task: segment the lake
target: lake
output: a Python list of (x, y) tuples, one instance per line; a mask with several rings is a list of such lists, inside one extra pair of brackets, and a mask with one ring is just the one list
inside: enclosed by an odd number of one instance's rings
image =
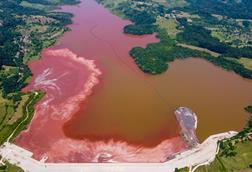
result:
[(180, 130), (173, 111), (180, 106), (190, 107), (198, 116), (198, 124), (197, 135), (201, 141), (213, 134), (230, 130), (241, 130), (246, 124), (247, 115), (243, 108), (252, 102), (252, 81), (243, 78), (231, 72), (226, 71), (202, 59), (192, 58), (172, 62), (167, 72), (163, 74), (153, 76), (146, 74), (139, 70), (129, 53), (132, 48), (138, 46), (144, 47), (149, 43), (159, 42), (155, 35), (135, 36), (123, 34), (123, 27), (131, 22), (123, 20), (113, 14), (93, 0), (83, 0), (78, 6), (63, 6), (61, 11), (70, 12), (74, 14), (70, 32), (65, 33), (56, 45), (43, 51), (41, 60), (30, 62), (29, 65), (34, 75), (31, 82), (23, 91), (42, 89), (48, 94), (36, 105), (36, 112), (34, 118), (26, 131), (22, 132), (17, 138), (16, 143), (25, 148), (34, 152), (34, 158), (39, 159), (46, 156), (48, 162), (162, 162), (175, 153), (186, 149), (186, 144), (180, 134)]

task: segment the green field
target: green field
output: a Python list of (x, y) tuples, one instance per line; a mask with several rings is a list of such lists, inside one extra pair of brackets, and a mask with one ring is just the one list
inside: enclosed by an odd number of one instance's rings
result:
[(5, 165), (0, 166), (0, 172), (25, 172), (20, 168), (7, 162), (5, 162)]
[(233, 61), (242, 65), (247, 69), (250, 70), (252, 70), (252, 59), (242, 57), (240, 58), (234, 58), (226, 57), (227, 60)]
[(188, 1), (187, 3), (186, 0), (153, 0), (153, 1), (164, 5), (169, 8), (179, 7), (183, 7), (188, 5)]
[(175, 19), (167, 19), (164, 17), (158, 16), (157, 19), (157, 25), (159, 25), (161, 29), (165, 29), (168, 35), (173, 39), (175, 39), (177, 34), (177, 33), (181, 32), (177, 29), (177, 23)]
[[(16, 106), (14, 102), (13, 102), (6, 100), (4, 100), (4, 102), (2, 97), (2, 102), (0, 105), (0, 144), (3, 144), (10, 136), (15, 131), (14, 136), (16, 135), (21, 131), (26, 128), (26, 126), (32, 118), (33, 114), (33, 106), (43, 95), (43, 93), (36, 94), (34, 93), (23, 94), (20, 101)], [(13, 137), (9, 138), (11, 139), (11, 140), (15, 138)]]
[(252, 141), (244, 141), (246, 142), (241, 142), (236, 145), (236, 149), (237, 155), (233, 157), (231, 157), (217, 156), (216, 160), (209, 165), (207, 166), (202, 166), (197, 169), (196, 172), (232, 172), (230, 171), (238, 172), (245, 169), (252, 171)]
[(243, 65), (244, 65), (245, 68), (252, 70), (252, 59), (245, 58), (241, 58), (237, 61), (240, 63)]
[(45, 9), (49, 10), (49, 7), (45, 5), (36, 3), (31, 3), (26, 1), (22, 1), (20, 5), (26, 8), (32, 8), (40, 10), (44, 10)]

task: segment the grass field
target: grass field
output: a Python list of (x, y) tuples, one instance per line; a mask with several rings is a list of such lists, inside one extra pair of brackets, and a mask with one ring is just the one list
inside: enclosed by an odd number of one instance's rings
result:
[[(20, 132), (25, 129), (30, 120), (32, 119), (34, 110), (33, 105), (43, 97), (44, 93), (38, 92), (40, 93), (33, 93), (23, 94), (22, 99), (17, 106), (11, 101), (7, 101), (1, 103), (0, 106), (0, 144), (4, 143), (12, 134), (11, 140)], [(14, 134), (11, 133), (15, 132), (14, 133)]]
[(36, 3), (31, 3), (26, 1), (22, 1), (21, 4), (21, 6), (28, 8), (32, 8), (40, 10), (49, 10), (53, 8), (48, 7), (48, 6)]
[(170, 8), (179, 7), (183, 7), (189, 4), (185, 1), (187, 0), (174, 0), (176, 1), (172, 0), (154, 0), (152, 1), (157, 2), (166, 6)]
[(14, 105), (12, 102), (6, 100), (4, 103), (0, 103), (0, 143), (3, 143), (8, 136), (11, 131), (10, 131), (8, 126), (7, 125), (8, 122), (11, 118), (15, 112)]
[(159, 28), (165, 29), (169, 36), (173, 39), (177, 38), (176, 37), (176, 34), (180, 32), (179, 31), (177, 28), (177, 24), (175, 19), (167, 19), (164, 17), (158, 16), (157, 19), (157, 24), (161, 27)]
[(189, 48), (193, 50), (196, 50), (208, 53), (212, 55), (214, 57), (218, 57), (221, 55), (218, 53), (214, 52), (207, 49), (195, 46), (191, 45), (183, 44), (178, 44), (181, 46), (185, 48)]
[(245, 68), (252, 70), (252, 59), (245, 58), (241, 58), (237, 61), (242, 64), (243, 64)]
[[(240, 29), (238, 26), (236, 26), (236, 29), (232, 28), (232, 29), (224, 27), (220, 25), (214, 25), (210, 27), (206, 27), (210, 30), (211, 30), (211, 35), (216, 38), (223, 42), (227, 43), (234, 47), (243, 47), (250, 46), (252, 45), (248, 43), (252, 38), (252, 33), (251, 35), (252, 27), (249, 31), (249, 29), (245, 30), (242, 25)], [(235, 22), (233, 21), (236, 25), (238, 25), (238, 22)], [(232, 23), (231, 21), (227, 20), (228, 21), (231, 23)]]
[(28, 101), (29, 97), (28, 95), (24, 95), (23, 94), (22, 99), (19, 104), (15, 110), (15, 112), (9, 119), (7, 123), (9, 125), (11, 125), (15, 123), (15, 122), (21, 118), (22, 118), (23, 114), (23, 107), (24, 107), (26, 102)]
[(241, 142), (236, 145), (236, 149), (237, 155), (233, 157), (227, 157), (221, 156), (223, 157), (218, 156), (214, 162), (207, 166), (203, 166), (198, 168), (196, 171), (197, 172), (230, 172), (235, 171), (233, 172), (238, 172), (242, 170), (246, 170), (252, 171), (252, 168), (248, 167), (251, 165), (252, 165), (252, 141), (244, 141), (246, 142)]
[(236, 62), (240, 63), (241, 64), (246, 68), (250, 70), (252, 70), (252, 59), (246, 58), (241, 58), (237, 59), (226, 57), (226, 59)]
[(5, 162), (5, 165), (1, 166), (0, 167), (0, 172), (25, 172), (20, 168), (7, 162)]
[(176, 1), (172, 0), (166, 0), (170, 7), (183, 7), (188, 5), (187, 1), (185, 0), (174, 0)]
[[(5, 102), (0, 103), (0, 142), (1, 144), (6, 141), (7, 137), (9, 136), (12, 131), (12, 129), (15, 124), (12, 121), (10, 125), (10, 122), (15, 115), (16, 114), (21, 112), (21, 116), (19, 117), (22, 117), (22, 106), (18, 106), (16, 109), (15, 106), (13, 102), (8, 100), (3, 101)], [(25, 103), (21, 101), (21, 105)]]

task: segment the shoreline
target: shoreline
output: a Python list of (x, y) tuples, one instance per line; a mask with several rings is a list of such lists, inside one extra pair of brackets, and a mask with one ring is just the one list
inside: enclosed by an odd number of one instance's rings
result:
[[(122, 141), (114, 142), (112, 138), (109, 143), (101, 141), (94, 142), (90, 142), (87, 140), (78, 140), (76, 141), (71, 138), (66, 138), (63, 134), (61, 130), (57, 136), (59, 140), (52, 138), (54, 141), (51, 146), (58, 148), (61, 146), (63, 147), (71, 144), (83, 146), (83, 152), (95, 154), (95, 158), (87, 161), (92, 162), (96, 162), (102, 161), (107, 159), (111, 154), (117, 156), (114, 160), (114, 158), (110, 161), (131, 162), (146, 162), (150, 161), (157, 162), (165, 161), (168, 156), (172, 155), (179, 150), (184, 149), (184, 143), (180, 137), (174, 137), (167, 139), (163, 140), (159, 144), (152, 148), (148, 148), (136, 146), (131, 146), (126, 142)], [(60, 91), (60, 89), (54, 81), (56, 81), (60, 78), (45, 78), (50, 75), (50, 71), (49, 67), (41, 73), (34, 74), (33, 79), (35, 89), (41, 89), (47, 92), (47, 89), (52, 88), (56, 91)], [(63, 153), (57, 157), (57, 152), (55, 156), (54, 151), (48, 150), (48, 152), (44, 150), (35, 150), (36, 146), (29, 149), (31, 149), (35, 155), (37, 152), (44, 153), (46, 157), (48, 155), (49, 162), (53, 161), (57, 162), (57, 158), (63, 158), (67, 163), (67, 154), (72, 152), (77, 152), (80, 151), (69, 147), (64, 147), (66, 148), (64, 152), (60, 152)], [(29, 135), (29, 131), (31, 126), (36, 124), (32, 123), (38, 119), (41, 115), (37, 112), (31, 124), (30, 122), (29, 128), (25, 131), (21, 133), (19, 137), (17, 137), (17, 143), (21, 143), (25, 145), (25, 141), (22, 139), (22, 135)], [(69, 115), (66, 115), (66, 118), (62, 119), (63, 118), (59, 116), (61, 111), (65, 115), (64, 108), (60, 108), (60, 112), (55, 112), (56, 116), (52, 115), (54, 120), (60, 118), (60, 122), (68, 120)], [(46, 95), (40, 104), (43, 104), (43, 107), (48, 104), (51, 100), (47, 93)], [(55, 51), (62, 51), (57, 49), (57, 44), (56, 46), (56, 50), (54, 50), (54, 45), (47, 49), (44, 49), (44, 53), (48, 51), (54, 52)], [(38, 63), (44, 60), (44, 56), (37, 61), (33, 61), (34, 63)], [(94, 150), (90, 150), (85, 147), (95, 147)], [(114, 154), (112, 149), (117, 149), (117, 152)], [(87, 85), (87, 89), (89, 90), (92, 88)], [(131, 157), (133, 153), (137, 157)], [(36, 156), (37, 159), (42, 156)], [(37, 79), (39, 83), (35, 83)], [(69, 110), (77, 110), (72, 108)], [(174, 144), (176, 141), (178, 144)], [(28, 145), (23, 147), (29, 147)], [(57, 132), (54, 130), (55, 134)], [(67, 53), (66, 56), (70, 53)], [(44, 82), (45, 86), (43, 86)], [(51, 155), (51, 159), (49, 158)], [(35, 75), (40, 74), (37, 76)], [(42, 85), (41, 87), (38, 86)]]
[[(110, 10), (114, 15), (116, 15), (122, 19), (130, 20), (133, 24), (128, 25), (124, 27), (124, 34), (141, 35), (156, 34), (156, 37), (161, 41), (158, 43), (151, 43), (147, 44), (147, 48), (140, 49), (139, 47), (134, 47), (130, 52), (131, 55), (139, 69), (148, 74), (152, 75), (156, 75), (164, 73), (169, 70), (169, 64), (176, 59), (182, 59), (186, 58), (195, 57), (204, 59), (218, 67), (228, 71), (231, 71), (243, 78), (252, 79), (252, 70), (247, 69), (242, 65), (233, 61), (229, 60), (225, 58), (216, 58), (222, 55), (217, 52), (213, 52), (209, 49), (204, 50), (204, 47), (198, 47), (198, 50), (191, 47), (195, 46), (190, 44), (184, 46), (181, 41), (178, 43), (176, 39), (172, 39), (169, 37), (164, 29), (157, 27), (151, 31), (146, 33), (140, 32), (147, 28), (142, 28), (141, 24), (134, 23), (135, 18), (131, 15), (126, 16), (125, 11), (131, 6), (128, 6), (119, 10), (118, 8), (114, 7), (106, 6), (106, 0), (95, 0), (100, 4), (101, 4), (106, 8)], [(157, 66), (152, 66), (147, 63), (142, 61), (142, 57), (138, 55), (144, 51), (150, 51), (154, 46), (155, 45), (161, 48), (169, 46), (177, 51), (181, 51), (181, 55), (177, 55), (176, 53), (172, 52), (168, 53), (171, 58), (159, 63)], [(129, 27), (133, 26), (137, 26), (140, 25), (142, 29), (129, 29), (126, 31), (128, 26)], [(161, 58), (157, 52), (153, 51), (152, 53), (155, 53), (156, 56), (155, 60), (157, 61)], [(148, 27), (155, 26), (155, 22), (148, 23)], [(173, 45), (166, 44), (167, 41), (172, 43)], [(118, 15), (119, 12), (123, 15)], [(125, 14), (125, 18), (123, 17)], [(162, 53), (166, 53), (161, 51)], [(148, 66), (148, 68), (145, 67)], [(224, 55), (226, 54), (221, 54)]]
[(38, 161), (32, 158), (33, 153), (13, 144), (7, 142), (2, 146), (0, 148), (0, 154), (2, 157), (1, 161), (6, 160), (18, 166), (27, 171), (46, 172), (64, 171), (69, 172), (75, 172), (84, 171), (93, 172), (98, 170), (101, 172), (112, 172), (116, 171), (127, 172), (133, 172), (137, 171), (142, 172), (151, 172), (158, 169), (159, 172), (173, 172), (176, 168), (180, 168), (197, 166), (197, 167), (203, 164), (210, 164), (215, 158), (216, 153), (217, 155), (218, 146), (217, 141), (221, 140), (235, 136), (238, 132), (230, 131), (231, 132), (222, 133), (209, 136), (203, 143), (196, 146), (196, 147), (177, 154), (173, 158), (169, 160), (164, 163), (45, 163), (46, 159), (42, 159)]

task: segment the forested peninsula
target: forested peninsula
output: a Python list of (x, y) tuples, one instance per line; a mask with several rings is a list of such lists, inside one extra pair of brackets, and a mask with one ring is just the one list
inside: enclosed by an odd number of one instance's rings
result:
[(160, 41), (159, 43), (151, 44), (145, 48), (136, 47), (129, 52), (141, 70), (150, 74), (159, 74), (165, 72), (168, 68), (170, 62), (178, 58), (196, 57), (203, 58), (227, 70), (235, 72), (245, 78), (252, 78), (252, 67), (243, 61), (251, 63), (252, 55), (252, 33), (251, 35), (252, 24), (251, 20), (252, 2), (248, 0), (244, 0), (240, 3), (234, 0), (228, 0), (228, 2), (209, 0), (211, 1), (195, 0), (183, 0), (175, 1), (169, 0), (165, 1), (153, 0), (149, 0), (145, 1), (141, 0), (130, 1), (122, 0), (113, 1), (109, 0), (97, 0), (116, 14), (124, 18), (130, 19), (133, 23), (124, 28), (124, 32), (130, 34), (140, 35), (156, 33)]

